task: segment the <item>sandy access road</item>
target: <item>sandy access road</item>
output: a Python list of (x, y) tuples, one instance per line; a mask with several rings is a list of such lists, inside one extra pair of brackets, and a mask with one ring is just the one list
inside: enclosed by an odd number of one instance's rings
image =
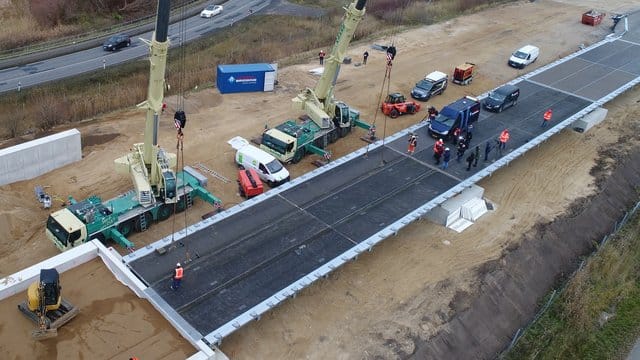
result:
[[(640, 93), (635, 89), (609, 104), (608, 121), (584, 135), (567, 130), (480, 184), (497, 208), (461, 235), (426, 222), (412, 224), (394, 238), (384, 241), (375, 251), (342, 268), (262, 318), (225, 339), (222, 349), (234, 359), (314, 359), (393, 358), (412, 352), (412, 343), (399, 341), (409, 333), (425, 339), (436, 333), (451, 310), (450, 304), (456, 293), (470, 289), (477, 280), (477, 267), (496, 258), (538, 222), (547, 221), (563, 213), (572, 201), (594, 192), (592, 169), (601, 146), (631, 146), (634, 139), (620, 140), (632, 123), (637, 129)], [(579, 24), (580, 14), (592, 7), (612, 12), (632, 6), (632, 1), (614, 1), (591, 1), (588, 8), (565, 2), (540, 1), (514, 3), (444, 23), (396, 34), (395, 43), (399, 51), (393, 70), (391, 89), (407, 93), (418, 78), (435, 69), (450, 73), (455, 65), (467, 61), (478, 63), (478, 75), (469, 87), (450, 86), (445, 93), (427, 104), (440, 107), (462, 96), (478, 94), (521, 75), (521, 71), (508, 68), (505, 61), (512, 50), (529, 42), (541, 47), (541, 58), (531, 70), (599, 40), (607, 33), (610, 20), (595, 28)], [(0, 307), (4, 320), (0, 330), (0, 350), (11, 358), (67, 358), (72, 353), (83, 359), (99, 353), (101, 358), (120, 358), (131, 351), (142, 358), (182, 358), (189, 346), (145, 301), (136, 300), (98, 266), (87, 265), (63, 275), (64, 294), (86, 311), (63, 329), (57, 343), (36, 344), (27, 337), (30, 325), (13, 307), (19, 298), (8, 299)], [(36, 184), (49, 186), (48, 191), (62, 198), (69, 194), (81, 199), (93, 193), (109, 198), (131, 187), (128, 178), (112, 172), (112, 161), (142, 139), (143, 114), (133, 109), (110, 114), (79, 127), (85, 144), (83, 161), (35, 179), (0, 187), (0, 276), (5, 276), (58, 253), (42, 234), (47, 212), (39, 208), (32, 193)], [(294, 115), (289, 101), (303, 87), (312, 86), (317, 80), (306, 71), (318, 66), (315, 60), (279, 71), (279, 86), (274, 93), (221, 95), (211, 88), (190, 95), (186, 101), (188, 117), (184, 155), (186, 164), (201, 162), (229, 178), (235, 178), (233, 153), (225, 141), (238, 134), (248, 138), (259, 134), (265, 123), (274, 125)], [(336, 97), (361, 110), (363, 119), (376, 123), (379, 135), (391, 134), (420, 120), (424, 113), (386, 121), (376, 110), (385, 62), (383, 53), (371, 51), (367, 66), (344, 66), (336, 90)], [(200, 203), (186, 214), (156, 225), (146, 232), (131, 237), (141, 247), (197, 220), (211, 208)], [(241, 201), (235, 184), (210, 179), (210, 188), (228, 207)], [(363, 146), (357, 134), (331, 146), (334, 156), (341, 156)], [(175, 141), (170, 108), (161, 125), (161, 144), (173, 150)], [(294, 177), (312, 169), (309, 159), (289, 168)], [(357, 60), (370, 43), (352, 45), (350, 55)], [(173, 353), (153, 344), (170, 344)], [(389, 43), (389, 37), (374, 42)], [(426, 140), (418, 146), (432, 146)], [(103, 340), (90, 342), (86, 339), (99, 338)]]

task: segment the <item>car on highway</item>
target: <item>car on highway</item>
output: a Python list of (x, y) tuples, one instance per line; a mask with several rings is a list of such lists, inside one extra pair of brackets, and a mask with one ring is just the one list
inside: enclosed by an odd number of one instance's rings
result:
[(129, 36), (125, 34), (120, 34), (109, 37), (103, 44), (103, 49), (106, 51), (115, 51), (121, 48), (125, 47), (129, 47), (131, 44), (131, 40)]
[(223, 6), (221, 5), (209, 5), (200, 13), (200, 17), (205, 18), (210, 18), (216, 15), (217, 15), (221, 14), (223, 10)]

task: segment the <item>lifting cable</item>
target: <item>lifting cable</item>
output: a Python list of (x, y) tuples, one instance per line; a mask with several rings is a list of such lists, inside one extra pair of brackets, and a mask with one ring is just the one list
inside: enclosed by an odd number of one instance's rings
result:
[[(172, 235), (171, 243), (174, 243), (176, 217), (175, 215), (178, 208), (178, 202), (182, 202), (184, 217), (184, 221), (185, 237), (188, 225), (187, 210), (189, 206), (187, 196), (184, 176), (184, 146), (183, 142), (184, 136), (183, 129), (186, 125), (185, 102), (185, 88), (186, 76), (185, 72), (186, 66), (186, 49), (185, 45), (186, 27), (186, 0), (183, 0), (180, 11), (179, 32), (178, 37), (179, 41), (178, 50), (178, 60), (177, 83), (178, 93), (176, 97), (176, 111), (174, 117), (174, 124), (177, 131), (176, 156), (176, 166), (175, 173), (180, 172), (182, 177), (183, 195), (181, 200), (177, 201), (173, 204)], [(186, 259), (182, 262), (187, 263), (191, 261), (190, 251), (186, 243), (181, 241), (180, 245), (185, 247), (185, 253)], [(177, 198), (180, 195), (176, 193)], [(176, 175), (176, 182), (178, 180)], [(176, 185), (176, 191), (178, 190)]]
[[(370, 132), (375, 135), (375, 126), (378, 113), (382, 111), (381, 107), (384, 90), (386, 83), (387, 94), (389, 94), (390, 90), (392, 63), (396, 55), (395, 39), (399, 31), (400, 24), (404, 16), (405, 11), (411, 4), (414, 0), (406, 0), (398, 16), (395, 20), (395, 30), (391, 38), (391, 45), (386, 50), (386, 66), (384, 78), (381, 86), (381, 90), (378, 98), (377, 109), (374, 115), (374, 120)], [(381, 161), (382, 166), (385, 162), (384, 157), (384, 148), (386, 137), (387, 118), (385, 115), (382, 138)], [(368, 156), (369, 147), (367, 144), (366, 155)]]

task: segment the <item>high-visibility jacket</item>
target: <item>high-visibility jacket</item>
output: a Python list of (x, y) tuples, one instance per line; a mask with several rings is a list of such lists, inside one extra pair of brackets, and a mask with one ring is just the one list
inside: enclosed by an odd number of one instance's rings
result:
[(543, 117), (545, 121), (547, 121), (551, 120), (552, 116), (552, 111), (550, 110), (548, 110), (544, 113)]
[(177, 268), (175, 270), (174, 278), (177, 279), (182, 279), (183, 275), (183, 268), (181, 267)]
[(508, 131), (507, 130), (503, 130), (501, 134), (500, 133), (499, 141), (503, 143), (506, 143), (509, 139), (510, 136)]

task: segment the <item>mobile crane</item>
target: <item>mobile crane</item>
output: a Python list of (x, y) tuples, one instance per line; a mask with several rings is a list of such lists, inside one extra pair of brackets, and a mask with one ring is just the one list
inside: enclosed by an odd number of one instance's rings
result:
[(343, 102), (334, 99), (333, 93), (341, 65), (345, 57), (347, 49), (359, 23), (365, 15), (365, 6), (366, 0), (354, 0), (345, 10), (345, 15), (329, 57), (325, 60), (324, 71), (314, 89), (306, 88), (292, 100), (294, 109), (304, 111), (307, 119), (299, 124), (292, 120), (287, 121), (263, 132), (260, 147), (271, 154), (282, 162), (298, 163), (306, 153), (314, 153), (327, 159), (331, 156), (324, 148), (329, 144), (347, 135), (353, 127), (357, 126), (370, 131), (372, 126), (360, 120), (360, 113)]
[[(177, 165), (177, 155), (168, 153), (158, 146), (158, 135), (159, 115), (162, 109), (164, 94), (166, 61), (169, 47), (168, 34), (170, 7), (170, 0), (158, 0), (156, 28), (151, 42), (147, 42), (150, 47), (150, 74), (147, 97), (138, 107), (146, 111), (144, 143), (134, 144), (130, 153), (115, 160), (116, 172), (130, 174), (135, 189), (103, 203), (99, 197), (93, 196), (79, 202), (69, 196), (70, 206), (51, 214), (47, 220), (46, 235), (62, 252), (80, 243), (95, 239), (103, 241), (112, 240), (127, 248), (135, 247), (126, 237), (133, 231), (145, 231), (152, 221), (165, 220), (175, 212), (180, 212), (192, 205), (195, 196), (208, 202), (217, 208), (221, 208), (221, 201), (206, 190), (207, 178), (189, 166), (176, 174), (172, 169)], [(179, 130), (179, 136), (186, 122), (184, 112), (178, 111), (175, 118), (176, 126)]]

